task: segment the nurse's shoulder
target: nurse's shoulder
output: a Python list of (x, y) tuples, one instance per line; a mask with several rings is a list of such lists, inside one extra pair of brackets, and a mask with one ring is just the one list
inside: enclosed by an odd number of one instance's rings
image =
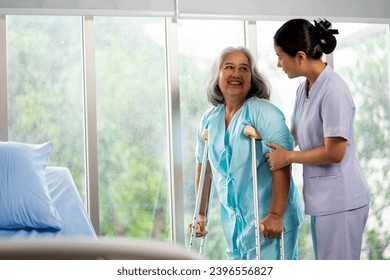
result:
[(343, 78), (338, 74), (332, 70), (329, 74), (324, 81), (326, 84), (325, 88), (324, 86), (324, 91), (323, 96), (329, 98), (339, 100), (338, 102), (353, 105), (353, 99), (349, 88), (347, 84)]

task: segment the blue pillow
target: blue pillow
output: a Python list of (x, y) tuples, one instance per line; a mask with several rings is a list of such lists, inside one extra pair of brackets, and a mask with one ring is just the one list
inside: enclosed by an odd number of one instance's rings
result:
[(52, 148), (52, 143), (48, 142), (43, 144), (29, 144), (14, 142), (0, 142), (0, 228), (5, 229), (36, 228), (45, 228), (62, 229), (62, 221), (51, 199), (49, 192), (45, 174), (45, 169), (48, 163), (48, 158)]

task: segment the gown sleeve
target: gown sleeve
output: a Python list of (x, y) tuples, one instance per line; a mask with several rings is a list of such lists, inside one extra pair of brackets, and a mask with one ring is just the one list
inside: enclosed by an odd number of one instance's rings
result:
[(281, 146), (289, 150), (292, 150), (294, 141), (289, 129), (286, 123), (284, 114), (274, 105), (268, 101), (262, 100), (257, 109), (253, 113), (253, 120), (254, 124), (262, 138), (261, 142), (262, 146), (263, 154), (267, 153), (272, 151), (272, 148), (268, 147), (265, 143), (273, 143)]

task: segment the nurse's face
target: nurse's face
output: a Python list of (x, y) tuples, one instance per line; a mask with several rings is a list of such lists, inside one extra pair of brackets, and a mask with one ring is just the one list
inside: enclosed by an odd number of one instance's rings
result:
[(286, 53), (278, 46), (274, 45), (274, 49), (276, 54), (278, 58), (277, 66), (282, 68), (283, 70), (287, 75), (290, 79), (293, 78), (301, 76), (299, 72), (299, 60), (298, 56), (292, 57)]
[(225, 99), (229, 97), (239, 97), (246, 98), (250, 90), (251, 86), (251, 73), (250, 64), (249, 60), (246, 55), (240, 52), (235, 52), (229, 54), (225, 56), (220, 67), (218, 85)]

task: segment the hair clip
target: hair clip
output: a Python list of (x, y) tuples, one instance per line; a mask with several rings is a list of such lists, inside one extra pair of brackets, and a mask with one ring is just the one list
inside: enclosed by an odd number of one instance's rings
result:
[(338, 30), (336, 29), (329, 29), (330, 26), (331, 28), (331, 23), (327, 20), (324, 18), (325, 19), (318, 18), (318, 21), (314, 20), (315, 26), (321, 33), (329, 33), (334, 35), (335, 34), (339, 34)]

